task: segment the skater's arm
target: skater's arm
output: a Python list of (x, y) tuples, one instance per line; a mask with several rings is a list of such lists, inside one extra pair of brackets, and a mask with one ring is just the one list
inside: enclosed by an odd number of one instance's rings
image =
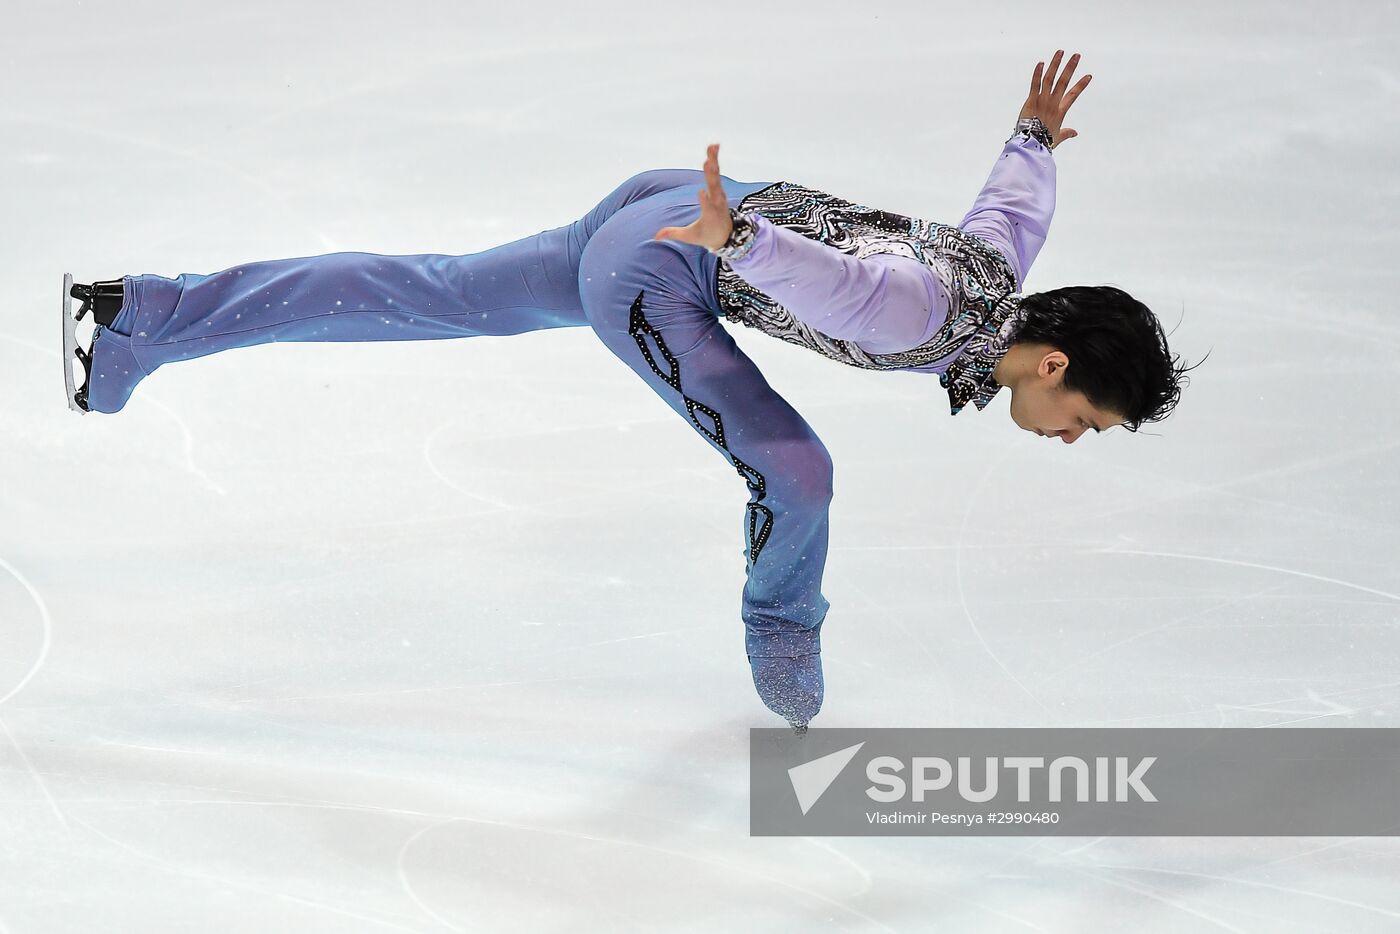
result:
[(1093, 77), (1087, 74), (1072, 90), (1066, 90), (1080, 57), (1073, 54), (1057, 83), (1056, 74), (1063, 51), (1057, 51), (1046, 74), (1042, 75), (1043, 63), (1038, 63), (1032, 75), (1030, 91), (1018, 117), (1016, 130), (1006, 143), (982, 189), (958, 227), (991, 243), (1006, 256), (1016, 275), (1019, 290), (1046, 238), (1055, 206), (1056, 167), (1050, 151), (1064, 141), (1078, 135), (1076, 130), (1061, 127), (1067, 110)]
[(775, 224), (757, 213), (744, 215), (754, 227), (752, 244), (742, 257), (725, 261), (742, 278), (772, 298), (800, 320), (828, 337), (851, 341), (868, 353), (890, 353), (914, 348), (945, 320), (948, 303), (943, 288), (930, 269), (920, 260), (889, 254), (875, 254), (859, 258)]
[(958, 225), (961, 229), (986, 241), (1006, 257), (1014, 272), (1018, 291), (1045, 241), (1055, 206), (1056, 169), (1050, 150), (1028, 132), (1018, 130), (1006, 143), (986, 182), (966, 215)]

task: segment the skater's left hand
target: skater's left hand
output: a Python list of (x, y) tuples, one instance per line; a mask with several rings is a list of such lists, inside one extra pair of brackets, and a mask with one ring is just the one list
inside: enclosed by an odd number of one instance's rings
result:
[(672, 239), (702, 246), (710, 250), (719, 249), (728, 241), (733, 226), (727, 199), (721, 184), (717, 155), (720, 144), (711, 144), (708, 148), (704, 171), (706, 187), (699, 192), (700, 216), (696, 221), (686, 227), (665, 227), (656, 233), (654, 240)]
[(1056, 74), (1064, 50), (1057, 50), (1050, 63), (1049, 71), (1042, 80), (1043, 62), (1038, 63), (1034, 70), (1028, 97), (1020, 112), (1017, 120), (1036, 115), (1044, 123), (1054, 141), (1052, 148), (1079, 134), (1073, 128), (1060, 128), (1069, 108), (1090, 82), (1092, 75), (1087, 75), (1070, 90), (1066, 89), (1080, 58), (1079, 52), (1072, 55), (1065, 71), (1056, 83)]

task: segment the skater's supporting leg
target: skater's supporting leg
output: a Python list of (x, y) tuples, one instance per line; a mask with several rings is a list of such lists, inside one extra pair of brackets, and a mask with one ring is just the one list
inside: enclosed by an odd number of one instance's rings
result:
[(687, 187), (620, 211), (596, 232), (583, 255), (580, 271), (581, 296), (588, 319), (598, 337), (732, 464), (751, 492), (743, 524), (747, 574), (741, 610), (756, 685), (770, 707), (794, 722), (806, 722), (820, 706), (819, 628), (830, 606), (820, 591), (828, 540), (828, 509), (832, 494), (832, 462), (824, 446), (805, 420), (778, 394), (720, 324), (697, 270), (704, 267), (691, 246), (650, 239), (660, 227), (688, 223), (694, 216), (695, 193)]

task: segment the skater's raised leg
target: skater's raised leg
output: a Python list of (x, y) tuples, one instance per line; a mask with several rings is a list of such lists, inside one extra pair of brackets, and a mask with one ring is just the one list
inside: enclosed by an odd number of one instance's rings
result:
[(576, 222), (473, 254), (386, 255), (352, 252), (247, 263), (212, 274), (140, 275), (120, 279), (120, 308), (112, 320), (98, 320), (85, 401), (92, 411), (111, 413), (121, 410), (139, 381), (163, 365), (234, 348), (270, 342), (412, 340), (510, 334), (587, 324), (578, 295), (578, 264), (589, 239), (615, 211), (691, 179), (695, 170), (649, 170), (628, 179)]

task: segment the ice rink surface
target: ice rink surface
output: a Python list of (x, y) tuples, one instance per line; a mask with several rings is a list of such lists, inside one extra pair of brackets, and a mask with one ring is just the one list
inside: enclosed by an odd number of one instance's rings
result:
[(741, 639), (745, 487), (731, 468), (585, 328), (459, 341), (262, 345), (162, 368), (115, 417), (65, 410), (59, 350), (60, 280), (217, 271), (241, 262), (343, 251), (467, 254), (575, 220), (629, 175), (650, 167), (699, 167), (712, 141), (730, 178), (793, 181), (889, 210), (955, 224), (970, 205), (1013, 125), (1036, 61), (1077, 49), (1094, 80), (1065, 122), (1082, 134), (1058, 147), (1058, 212), (1026, 290), (1114, 283), (1154, 307), (1193, 373), (1176, 414), (1162, 424), (1061, 444), (1015, 429), (1003, 391), (987, 410), (952, 417), (934, 377), (855, 370), (738, 326), (734, 336), (824, 439), (836, 462), (824, 643), (828, 701), (815, 726), (1400, 727), (1400, 519), (1396, 393), (1400, 14), (1392, 3), (565, 4), (251, 2), (195, 6), (163, 2), (8, 4), (1, 41), (5, 298), (0, 331), (0, 932), (525, 931), (1367, 932), (1400, 930), (1400, 841), (1395, 838), (751, 838), (748, 833), (747, 729), (778, 724), (754, 695)]

